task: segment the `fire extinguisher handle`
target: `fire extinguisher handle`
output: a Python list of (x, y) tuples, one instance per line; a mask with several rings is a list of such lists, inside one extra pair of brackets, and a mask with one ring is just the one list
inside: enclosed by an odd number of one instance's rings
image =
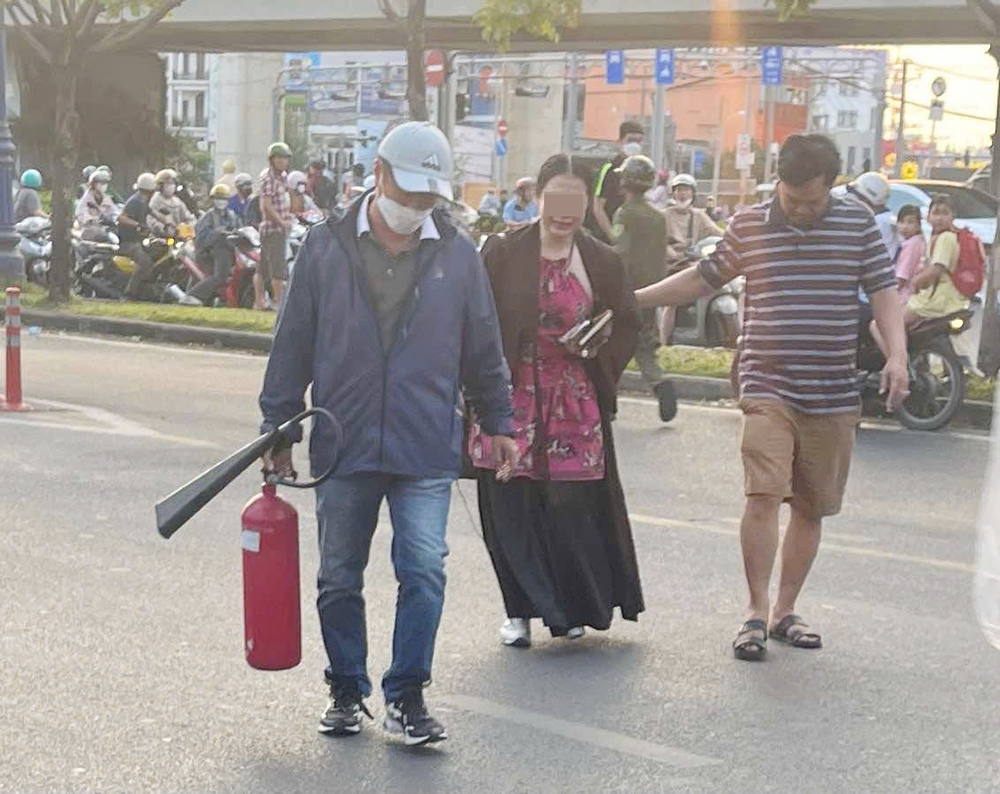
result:
[(335, 441), (332, 461), (328, 468), (319, 476), (312, 480), (304, 482), (299, 482), (294, 479), (280, 478), (273, 479), (268, 478), (268, 482), (293, 488), (308, 489), (317, 487), (330, 477), (336, 468), (343, 445), (343, 430), (338, 420), (329, 410), (319, 407), (313, 407), (299, 414), (278, 428), (280, 434), (279, 438), (288, 438), (288, 431), (309, 417), (316, 415), (321, 416), (329, 421), (333, 429)]

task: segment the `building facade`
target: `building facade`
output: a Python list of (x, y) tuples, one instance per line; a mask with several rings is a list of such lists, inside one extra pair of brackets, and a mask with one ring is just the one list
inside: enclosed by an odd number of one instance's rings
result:
[(204, 53), (169, 53), (164, 56), (167, 88), (165, 119), (165, 127), (207, 144), (209, 136), (209, 119), (211, 95), (210, 88), (210, 75), (218, 56)]

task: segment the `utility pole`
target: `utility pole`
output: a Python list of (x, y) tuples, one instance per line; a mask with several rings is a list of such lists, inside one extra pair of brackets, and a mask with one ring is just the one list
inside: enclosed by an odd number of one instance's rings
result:
[(665, 106), (665, 86), (657, 83), (654, 90), (654, 100), (652, 133), (651, 152), (654, 163), (659, 168), (663, 167), (664, 158)]
[[(751, 126), (752, 120), (751, 110), (752, 96), (751, 73), (751, 59), (748, 57), (744, 65), (745, 73), (745, 97), (744, 101), (745, 115), (744, 133), (751, 141), (751, 148), (752, 144)], [(748, 195), (748, 186), (749, 170), (744, 169), (740, 171), (740, 199), (741, 203), (745, 202)]]
[(711, 195), (715, 198), (718, 207), (722, 205), (719, 199), (719, 193), (722, 149), (725, 135), (724, 125), (726, 120), (726, 104), (724, 95), (720, 95), (718, 122), (716, 130), (716, 134)]
[(577, 110), (579, 102), (578, 85), (579, 62), (577, 53), (570, 52), (568, 58), (569, 79), (566, 90), (566, 112), (564, 120), (563, 139), (563, 152), (572, 152), (576, 147), (575, 137), (576, 133)]
[(901, 172), (905, 157), (905, 123), (906, 97), (909, 60), (904, 60), (902, 67), (902, 74), (900, 100), (900, 107), (898, 121), (896, 140), (896, 160), (893, 174), (895, 178), (900, 178)]
[[(978, 357), (978, 367), (989, 378), (995, 377), (1000, 367), (1000, 310), (997, 305), (997, 296), (1000, 289), (1000, 232), (993, 242), (987, 268), (983, 312), (980, 333)], [(998, 105), (996, 121), (991, 150), (990, 193), (995, 196), (1000, 188), (1000, 105)], [(1000, 65), (1000, 42), (995, 42), (988, 51)], [(998, 102), (1000, 102), (1000, 84), (998, 84)], [(998, 223), (1000, 223), (1000, 212), (998, 212)]]
[(766, 112), (765, 139), (764, 144), (766, 148), (765, 159), (765, 183), (771, 183), (773, 180), (773, 165), (774, 161), (773, 150), (773, 146), (775, 119), (775, 89), (772, 85), (765, 88), (766, 94)]

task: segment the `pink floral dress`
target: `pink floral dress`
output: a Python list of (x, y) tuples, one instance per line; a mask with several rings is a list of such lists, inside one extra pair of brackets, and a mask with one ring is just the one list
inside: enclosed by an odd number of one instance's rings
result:
[[(592, 313), (593, 301), (576, 276), (569, 272), (569, 259), (553, 261), (542, 258), (541, 262), (538, 304), (539, 320), (535, 349), (522, 349), (519, 362), (512, 363), (513, 389), (514, 435), (521, 457), (513, 476), (538, 480), (567, 481), (602, 480), (606, 474), (601, 419), (595, 388), (579, 358), (569, 355), (558, 340), (567, 331)], [(490, 440), (474, 421), (469, 440), (469, 454), (475, 468), (494, 469)]]

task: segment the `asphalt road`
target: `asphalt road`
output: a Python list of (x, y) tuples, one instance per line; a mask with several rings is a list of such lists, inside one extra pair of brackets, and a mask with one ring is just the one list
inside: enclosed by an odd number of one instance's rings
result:
[[(975, 526), (988, 439), (973, 433), (919, 435), (884, 426), (863, 429), (843, 515), (828, 522), (825, 544), (800, 605), (804, 616), (823, 632), (827, 648), (816, 653), (772, 646), (768, 662), (754, 666), (732, 659), (730, 645), (744, 597), (737, 539), (741, 477), (736, 450), (738, 416), (730, 410), (684, 405), (675, 423), (663, 428), (647, 400), (625, 399), (615, 425), (648, 609), (637, 624), (617, 621), (610, 631), (571, 644), (541, 635), (527, 652), (500, 647), (501, 601), (477, 527), (473, 488), (459, 485), (451, 512), (448, 596), (428, 701), (453, 737), (435, 748), (411, 751), (370, 723), (361, 737), (336, 741), (316, 734), (316, 721), (325, 703), (324, 660), (314, 608), (315, 530), (308, 493), (291, 495), (302, 513), (304, 662), (293, 671), (262, 674), (243, 662), (238, 512), (255, 490), (257, 474), (247, 473), (168, 543), (155, 534), (153, 502), (253, 436), (263, 358), (59, 336), (25, 336), (23, 352), (28, 399), (59, 402), (57, 409), (0, 418), (0, 792), (988, 792), (1000, 789), (999, 654), (982, 639), (971, 605)], [(377, 533), (367, 580), (372, 677), (377, 679), (388, 663), (395, 592), (387, 523)]]

